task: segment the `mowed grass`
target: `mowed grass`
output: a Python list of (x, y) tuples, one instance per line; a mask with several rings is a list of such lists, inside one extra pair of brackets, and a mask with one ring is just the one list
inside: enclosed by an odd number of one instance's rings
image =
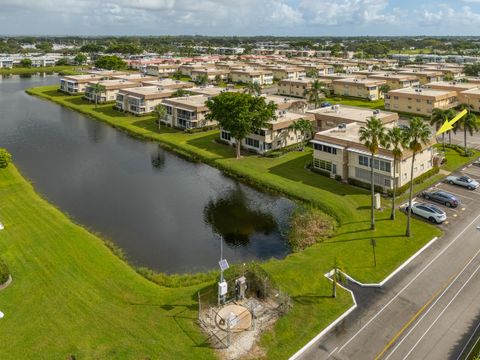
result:
[(100, 239), (73, 223), (63, 214), (38, 196), (29, 183), (24, 180), (14, 166), (10, 165), (7, 169), (0, 169), (0, 218), (6, 229), (0, 232), (0, 253), (8, 264), (14, 280), (10, 287), (0, 292), (0, 310), (6, 314), (0, 321), (0, 358), (5, 360), (24, 359), (66, 359), (72, 354), (78, 359), (210, 359), (214, 358), (195, 322), (197, 313), (196, 294), (197, 287), (169, 289), (158, 286), (146, 280), (110, 252)]
[(60, 66), (38, 67), (32, 67), (28, 68), (24, 67), (15, 67), (11, 69), (6, 68), (0, 69), (0, 74), (10, 74), (14, 75), (25, 74), (32, 74), (42, 72), (54, 72), (72, 75), (80, 73), (81, 66), (70, 66), (66, 65), (64, 66)]
[(356, 98), (340, 97), (332, 96), (328, 97), (324, 100), (330, 102), (333, 106), (333, 104), (337, 104), (351, 106), (365, 107), (367, 108), (384, 110), (384, 101), (383, 99), (372, 101), (366, 99)]
[[(323, 243), (315, 245), (302, 252), (293, 254), (282, 260), (270, 260), (262, 265), (273, 276), (283, 290), (293, 298), (294, 308), (275, 325), (274, 329), (264, 336), (261, 343), (267, 349), (267, 357), (273, 359), (287, 358), (353, 304), (347, 292), (340, 291), (338, 299), (331, 299), (331, 283), (322, 275), (330, 270), (335, 258), (343, 264), (346, 271), (361, 282), (379, 282), (433, 237), (441, 234), (438, 229), (424, 222), (414, 219), (412, 225), (414, 237), (408, 238), (404, 236), (406, 221), (405, 216), (399, 212), (395, 223), (390, 220), (389, 202), (385, 200), (383, 211), (376, 211), (377, 231), (371, 231), (369, 222), (370, 208), (370, 197), (367, 191), (346, 185), (306, 170), (305, 166), (311, 159), (311, 149), (300, 152), (291, 152), (279, 158), (270, 159), (247, 154), (240, 160), (235, 160), (233, 148), (215, 142), (219, 131), (188, 134), (163, 127), (159, 130), (154, 122), (155, 116), (136, 117), (123, 114), (113, 109), (111, 103), (96, 107), (77, 96), (73, 97), (59, 93), (56, 86), (29, 89), (29, 93), (43, 97), (86, 114), (139, 137), (155, 141), (172, 150), (208, 163), (255, 185), (275, 190), (297, 199), (314, 204), (337, 219), (339, 225), (336, 236)], [(374, 266), (371, 238), (376, 239), (377, 267)], [(181, 297), (182, 289), (176, 289)]]
[[(467, 164), (477, 159), (480, 155), (480, 151), (473, 149), (468, 149), (472, 152), (472, 156), (465, 156), (457, 151), (451, 148), (445, 147), (445, 156), (447, 161), (443, 166), (442, 164), (442, 169), (449, 171), (454, 171)], [(441, 144), (437, 144), (436, 146), (439, 152), (443, 152), (443, 147)]]

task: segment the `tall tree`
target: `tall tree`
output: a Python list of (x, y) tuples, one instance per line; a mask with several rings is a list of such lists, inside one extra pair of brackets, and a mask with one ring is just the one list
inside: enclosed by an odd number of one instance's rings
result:
[(123, 70), (127, 68), (127, 65), (120, 57), (113, 55), (109, 56), (103, 56), (99, 58), (99, 59), (95, 61), (95, 66), (98, 68), (109, 70)]
[(391, 90), (391, 86), (387, 84), (384, 84), (380, 86), (379, 89), (382, 94), (386, 94)]
[[(430, 125), (435, 126), (436, 130), (437, 131), (438, 131), (445, 121), (449, 119), (447, 117), (448, 115), (444, 110), (439, 108), (434, 108), (432, 112), (431, 118), (430, 121)], [(442, 133), (442, 137), (443, 151), (447, 150), (446, 149), (445, 140), (445, 133), (446, 132)]]
[(95, 107), (99, 106), (98, 105), (98, 99), (101, 94), (106, 91), (105, 86), (102, 85), (98, 82), (97, 82), (89, 85), (90, 88), (93, 89), (93, 93), (95, 97)]
[(340, 283), (342, 284), (346, 282), (346, 278), (344, 270), (342, 265), (335, 257), (333, 266), (332, 283), (332, 297), (336, 299), (337, 291), (337, 284)]
[(208, 82), (208, 76), (206, 74), (202, 74), (202, 75), (197, 76), (195, 80), (194, 81), (196, 85), (201, 86), (205, 86)]
[(476, 115), (471, 112), (472, 106), (467, 104), (462, 104), (461, 107), (462, 110), (467, 109), (468, 113), (455, 123), (453, 131), (456, 132), (461, 129), (464, 133), (464, 148), (465, 156), (468, 156), (469, 153), (467, 143), (467, 132), (473, 137), (473, 133), (480, 131), (480, 126), (477, 119)]
[(397, 167), (401, 158), (403, 154), (403, 149), (405, 146), (405, 134), (403, 130), (398, 127), (393, 127), (395, 128), (388, 129), (386, 135), (386, 143), (387, 147), (391, 148), (392, 153), (394, 161), (393, 162), (393, 184), (392, 199), (391, 220), (395, 220), (396, 196), (397, 184), (397, 180), (395, 176)]
[(307, 119), (299, 119), (301, 120), (294, 121), (289, 127), (289, 129), (295, 131), (295, 135), (297, 136), (297, 141), (298, 141), (298, 135), (296, 134), (300, 133), (301, 137), (301, 141), (298, 142), (299, 146), (307, 139), (311, 136), (314, 130), (312, 123), (312, 122)]
[(167, 114), (167, 109), (165, 105), (163, 104), (159, 104), (155, 106), (154, 110), (157, 116), (159, 129), (160, 129), (161, 125), (161, 120), (163, 120)]
[(405, 132), (405, 142), (408, 148), (412, 153), (412, 158), (410, 178), (409, 199), (407, 217), (406, 236), (411, 237), (411, 212), (413, 191), (414, 175), (414, 171), (416, 154), (422, 150), (424, 146), (430, 143), (432, 137), (430, 126), (424, 122), (422, 118), (414, 117), (409, 120), (409, 128)]
[(381, 120), (373, 116), (368, 119), (366, 126), (362, 126), (359, 131), (359, 139), (362, 144), (368, 149), (371, 155), (369, 166), (370, 166), (371, 176), (371, 229), (375, 231), (375, 223), (374, 206), (375, 202), (374, 167), (374, 159), (381, 145), (385, 145), (386, 136), (385, 129)]
[(75, 64), (79, 65), (83, 65), (87, 60), (87, 56), (84, 54), (80, 53), (76, 55), (74, 59)]
[(238, 160), (241, 156), (241, 141), (249, 134), (259, 130), (267, 125), (270, 120), (275, 118), (277, 106), (272, 102), (267, 104), (264, 97), (255, 97), (249, 94), (232, 92), (224, 92), (207, 101), (206, 105), (210, 111), (205, 118), (217, 121), (221, 128), (229, 132), (236, 142), (236, 156)]
[(315, 109), (316, 108), (320, 107), (321, 102), (325, 99), (325, 96), (329, 94), (329, 90), (327, 85), (319, 80), (314, 80), (311, 86), (311, 87), (305, 90), (305, 94), (307, 97), (308, 102), (312, 103), (315, 105)]
[(256, 82), (246, 83), (244, 90), (247, 93), (254, 96), (257, 96), (261, 94), (261, 87), (259, 83)]

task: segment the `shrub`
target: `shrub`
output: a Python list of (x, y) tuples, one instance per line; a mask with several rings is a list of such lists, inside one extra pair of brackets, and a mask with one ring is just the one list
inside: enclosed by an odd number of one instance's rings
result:
[(321, 175), (329, 178), (331, 177), (331, 173), (328, 171), (327, 171), (313, 167), (311, 167), (311, 171), (317, 173)]
[(12, 160), (12, 156), (11, 155), (6, 149), (0, 148), (0, 168), (6, 168), (11, 161)]
[(10, 273), (8, 268), (5, 262), (0, 257), (0, 285), (4, 284), (9, 279)]
[[(357, 179), (352, 178), (348, 178), (348, 183), (351, 185), (363, 188), (369, 190), (371, 190), (371, 184), (366, 182), (361, 181)], [(385, 191), (383, 187), (376, 185), (374, 185), (374, 191), (380, 193), (385, 193)]]
[(316, 243), (321, 242), (335, 234), (336, 222), (330, 217), (318, 209), (312, 206), (307, 207), (299, 206), (294, 211), (290, 219), (290, 229), (288, 239), (293, 251), (300, 251)]
[[(440, 169), (439, 167), (433, 167), (433, 168), (421, 175), (414, 179), (414, 184), (419, 184), (425, 181), (429, 178), (439, 173)], [(405, 192), (409, 190), (410, 183), (408, 183), (396, 189), (396, 196), (401, 195), (405, 193)], [(388, 188), (387, 192), (388, 196), (392, 197), (393, 195), (393, 190)]]

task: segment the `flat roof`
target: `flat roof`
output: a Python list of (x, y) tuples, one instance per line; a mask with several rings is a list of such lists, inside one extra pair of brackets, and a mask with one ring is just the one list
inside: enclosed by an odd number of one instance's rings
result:
[(307, 119), (311, 121), (315, 121), (307, 114), (301, 114), (288, 111), (283, 112), (282, 110), (281, 114), (277, 114), (276, 118), (275, 119), (271, 119), (268, 123), (272, 125), (272, 130), (282, 129), (287, 128), (296, 121), (302, 119)]
[(480, 95), (480, 88), (476, 87), (477, 88), (474, 88), (467, 90), (461, 92), (460, 94), (465, 95), (471, 94), (472, 95)]
[(433, 89), (443, 89), (447, 90), (452, 89), (463, 91), (461, 90), (467, 90), (471, 89), (476, 88), (480, 85), (478, 84), (464, 82), (450, 81), (441, 81), (437, 82), (432, 82), (424, 85)]
[(342, 105), (336, 105), (310, 110), (306, 112), (310, 114), (314, 114), (317, 119), (325, 118), (326, 119), (335, 119), (339, 122), (344, 121), (365, 123), (370, 117), (374, 116), (386, 123), (396, 121), (399, 117), (397, 113), (388, 111), (370, 109), (362, 107), (358, 107)]
[(162, 79), (142, 81), (142, 83), (148, 86), (158, 86), (163, 87), (180, 88), (184, 88), (193, 87), (195, 83), (183, 81), (171, 79), (172, 78), (165, 78), (163, 79)]
[[(320, 136), (333, 138), (333, 139), (346, 141), (360, 144), (359, 137), (359, 130), (366, 124), (357, 122), (346, 124), (346, 126), (342, 128), (336, 127), (326, 130), (318, 132), (315, 136), (315, 139)], [(383, 126), (387, 129), (391, 129), (396, 125), (393, 123), (389, 123)]]
[(162, 102), (165, 104), (181, 108), (185, 108), (188, 110), (204, 111), (207, 110), (205, 103), (211, 97), (204, 95), (189, 95), (191, 96), (178, 97), (166, 99)]
[(333, 80), (333, 84), (339, 83), (352, 84), (361, 84), (366, 86), (371, 85), (377, 85), (386, 84), (385, 80), (382, 80), (370, 78), (349, 78), (345, 79), (337, 79)]
[(71, 75), (62, 77), (61, 80), (67, 80), (81, 82), (97, 81), (102, 79), (105, 77), (104, 76), (92, 74), (84, 74), (82, 75)]
[[(296, 84), (294, 83), (301, 84), (309, 84), (313, 83), (316, 79), (307, 77), (301, 77), (303, 78), (293, 79), (283, 79), (279, 81), (279, 85), (281, 83), (291, 83)], [(331, 82), (331, 80), (327, 79), (323, 80), (318, 80), (321, 82)]]
[(132, 74), (114, 75), (110, 76), (114, 79), (121, 79), (133, 81), (146, 81), (150, 80), (151, 81), (158, 80), (158, 77), (154, 76), (150, 76), (138, 73), (130, 73)]
[(438, 99), (456, 96), (457, 92), (456, 91), (425, 88), (404, 88), (388, 91), (388, 95), (392, 96), (396, 96), (401, 95), (405, 96), (428, 97)]
[(229, 88), (213, 86), (201, 86), (199, 87), (192, 87), (187, 90), (191, 92), (198, 95), (216, 96), (224, 92), (238, 92), (242, 89)]
[(163, 88), (156, 86), (142, 86), (138, 87), (119, 90), (121, 91), (119, 92), (136, 97), (142, 97), (146, 99), (155, 99), (169, 97), (174, 93), (175, 89), (169, 88)]
[(386, 72), (384, 73), (377, 73), (370, 75), (367, 76), (370, 77), (368, 78), (385, 80), (392, 79), (400, 81), (416, 80), (418, 78), (414, 75), (397, 73), (392, 73)]
[(120, 89), (140, 86), (141, 85), (137, 82), (128, 81), (119, 79), (113, 79), (111, 80), (107, 80), (93, 81), (88, 83), (91, 84), (97, 84), (102, 86), (106, 88), (107, 90)]

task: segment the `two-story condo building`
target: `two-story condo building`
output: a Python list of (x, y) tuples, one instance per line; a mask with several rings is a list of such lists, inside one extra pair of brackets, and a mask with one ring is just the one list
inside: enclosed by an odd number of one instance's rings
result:
[[(84, 97), (88, 100), (92, 102), (103, 103), (111, 101), (116, 101), (116, 96), (119, 90), (133, 88), (137, 87), (142, 85), (140, 83), (122, 80), (104, 80), (100, 81), (90, 82), (86, 85)], [(99, 85), (103, 91), (97, 93), (97, 87), (94, 85)]]
[(400, 74), (416, 76), (420, 83), (420, 85), (424, 85), (431, 82), (436, 82), (441, 81), (443, 80), (443, 76), (441, 72), (435, 71), (418, 70), (412, 69), (406, 69), (406, 67), (404, 71), (404, 69), (399, 69), (398, 73)]
[(332, 81), (332, 88), (334, 93), (338, 95), (355, 97), (368, 99), (371, 100), (377, 100), (381, 98), (380, 86), (386, 84), (386, 80), (380, 80), (367, 78), (363, 79), (353, 78), (355, 79), (338, 79)]
[(201, 128), (216, 125), (216, 121), (207, 120), (205, 115), (209, 112), (206, 103), (210, 97), (206, 95), (188, 95), (188, 96), (165, 99), (162, 102), (165, 106), (167, 110), (167, 114), (161, 123), (170, 126), (183, 129)]
[(229, 76), (230, 72), (229, 70), (213, 68), (199, 68), (201, 69), (192, 70), (191, 73), (191, 77), (193, 81), (196, 81), (198, 77), (202, 77), (205, 76), (209, 82), (212, 82), (218, 79), (223, 80), (227, 80)]
[[(359, 140), (359, 132), (364, 123), (353, 122), (348, 124), (342, 124), (336, 127), (316, 133), (312, 141), (314, 149), (313, 164), (314, 169), (339, 177), (346, 182), (351, 179), (369, 184), (371, 173), (371, 155), (368, 150)], [(412, 159), (413, 159), (411, 151), (407, 149), (403, 149), (403, 155), (394, 168), (392, 151), (381, 146), (373, 161), (374, 177), (374, 184), (381, 187), (385, 190), (392, 188), (395, 181), (398, 188), (410, 182)], [(434, 152), (432, 146), (436, 140), (432, 138), (431, 143), (423, 148), (421, 152), (416, 155), (414, 166), (414, 179), (433, 168)], [(395, 124), (392, 122), (385, 125), (387, 129), (392, 128)]]
[(195, 84), (191, 82), (176, 80), (168, 78), (160, 78), (162, 79), (151, 81), (142, 81), (143, 86), (154, 86), (173, 89), (186, 89), (191, 88), (195, 86)]
[(105, 78), (103, 77), (105, 76), (91, 74), (81, 75), (64, 76), (60, 81), (60, 91), (70, 94), (75, 94), (84, 93), (87, 85), (91, 82), (99, 81)]
[(116, 108), (122, 111), (129, 112), (137, 115), (141, 115), (153, 112), (155, 108), (155, 106), (161, 103), (163, 99), (167, 98), (173, 95), (176, 90), (171, 88), (165, 88), (154, 86), (143, 86), (139, 87), (119, 90), (116, 96)]
[(179, 69), (179, 65), (177, 64), (151, 64), (146, 66), (146, 70), (145, 71), (147, 75), (158, 77), (167, 77), (173, 74)]
[[(281, 95), (305, 98), (305, 94), (308, 89), (310, 89), (315, 79), (311, 78), (299, 78), (301, 79), (291, 80), (285, 79), (278, 82), (277, 87), (277, 93)], [(318, 80), (327, 85), (331, 84), (331, 80)]]
[(440, 90), (455, 91), (459, 93), (463, 91), (479, 88), (480, 86), (479, 84), (465, 82), (453, 81), (441, 81), (439, 82), (432, 82), (425, 85), (425, 87), (427, 87), (431, 89)]
[(437, 90), (425, 88), (403, 88), (389, 91), (385, 96), (385, 110), (397, 111), (424, 116), (430, 116), (434, 108), (447, 109), (453, 108), (459, 105), (457, 91), (441, 90)]
[(420, 86), (420, 82), (416, 76), (412, 75), (393, 73), (373, 73), (370, 75), (368, 75), (368, 78), (378, 80), (382, 80), (386, 82), (386, 83), (392, 90), (395, 89), (411, 87)]
[(232, 82), (237, 83), (256, 83), (260, 85), (268, 85), (273, 83), (273, 72), (269, 70), (264, 70), (249, 68), (239, 69), (231, 70), (230, 74), (230, 78)]

